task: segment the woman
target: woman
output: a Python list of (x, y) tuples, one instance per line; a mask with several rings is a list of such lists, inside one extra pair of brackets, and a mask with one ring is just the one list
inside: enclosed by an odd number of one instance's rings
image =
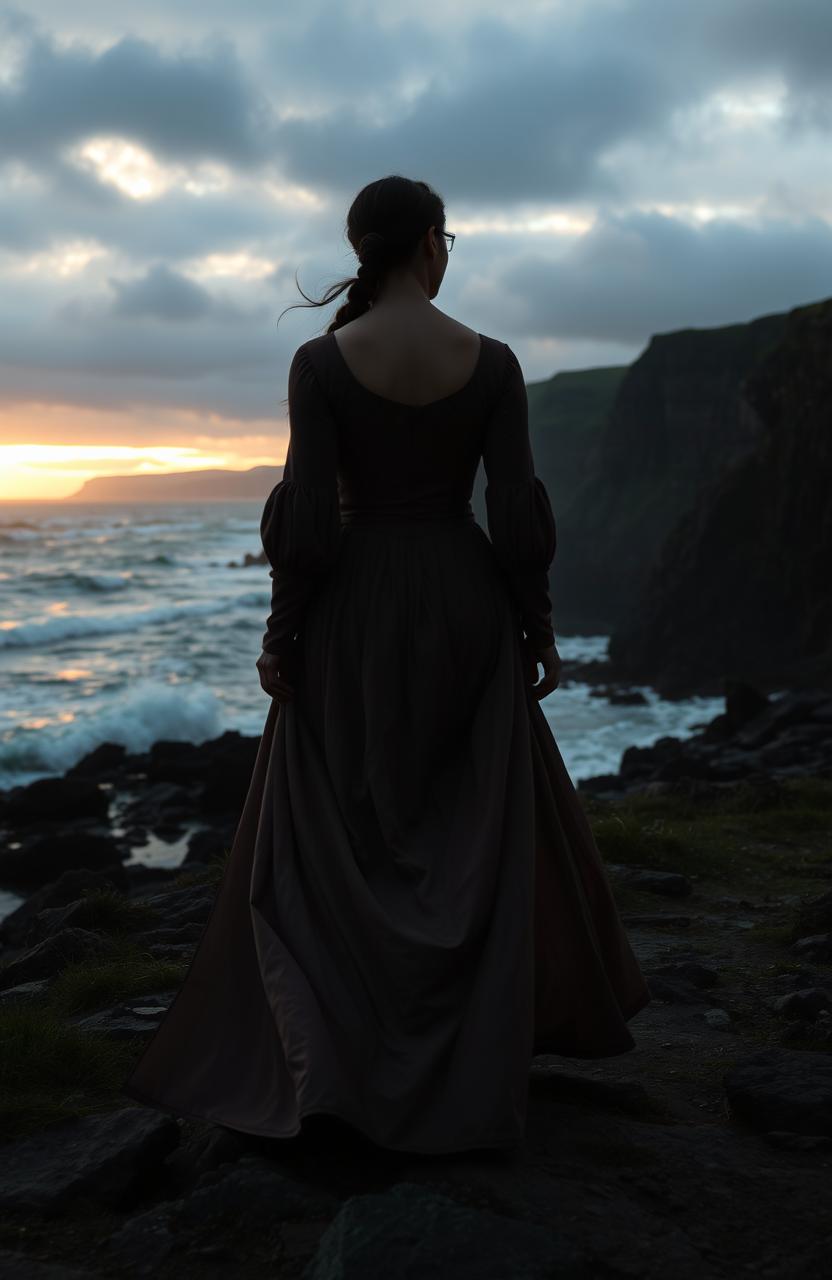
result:
[[(348, 292), (327, 331), (298, 347), (289, 372), (290, 443), (282, 477), (265, 504), (260, 529), (273, 580), (272, 609), (257, 666), (270, 706), (247, 798), (217, 898), (182, 988), (123, 1090), (150, 1105), (252, 1134), (292, 1138), (310, 1114), (335, 1115), (383, 1148), (429, 1152), (514, 1147), (524, 1138), (530, 1061), (535, 1052), (592, 1058), (624, 1053), (635, 1046), (627, 1023), (651, 998), (618, 916), (596, 845), (538, 701), (560, 683), (547, 576), (557, 537), (546, 489), (534, 472), (522, 371), (510, 346), (458, 323), (432, 305), (449, 260), (443, 201), (427, 184), (392, 175), (362, 189), (348, 213), (347, 235), (360, 260), (357, 276), (332, 287), (317, 306)], [(473, 518), (470, 499), (480, 456), (485, 463), (488, 536)]]

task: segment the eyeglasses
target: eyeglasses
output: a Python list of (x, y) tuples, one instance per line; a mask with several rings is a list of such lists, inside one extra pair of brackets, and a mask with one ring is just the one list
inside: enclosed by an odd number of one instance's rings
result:
[(448, 253), (452, 250), (455, 237), (455, 233), (443, 232), (443, 235), (448, 243)]

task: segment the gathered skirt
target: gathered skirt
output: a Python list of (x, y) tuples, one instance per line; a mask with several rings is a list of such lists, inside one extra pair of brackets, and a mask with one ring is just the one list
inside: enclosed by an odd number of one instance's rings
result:
[(537, 1053), (592, 1058), (623, 1054), (636, 1046), (627, 1022), (650, 1001), (650, 993), (624, 931), (595, 841), (541, 706), (525, 680), (516, 612), (487, 536), (474, 520), (357, 522), (343, 531), (338, 566), (309, 604), (291, 701), (270, 704), (244, 808), (211, 913), (180, 990), (121, 1090), (156, 1108), (268, 1137), (294, 1137), (307, 1113), (335, 1114), (381, 1146), (418, 1153), (512, 1146), (524, 1139), (531, 1058)]

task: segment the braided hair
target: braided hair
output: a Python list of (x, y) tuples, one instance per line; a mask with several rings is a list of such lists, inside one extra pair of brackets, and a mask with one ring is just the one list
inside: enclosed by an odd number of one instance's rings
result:
[(353, 200), (347, 216), (346, 235), (359, 260), (357, 273), (330, 286), (319, 300), (309, 298), (295, 281), (306, 302), (292, 306), (325, 306), (346, 290), (346, 298), (325, 331), (330, 333), (369, 310), (388, 271), (392, 268), (409, 261), (426, 231), (433, 225), (441, 232), (445, 225), (445, 205), (438, 193), (425, 182), (391, 174), (366, 185)]

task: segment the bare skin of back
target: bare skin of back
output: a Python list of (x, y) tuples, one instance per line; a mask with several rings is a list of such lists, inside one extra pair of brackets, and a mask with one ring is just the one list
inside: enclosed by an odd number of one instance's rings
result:
[(454, 393), (470, 379), (476, 367), (480, 352), (479, 334), (429, 304), (423, 306), (386, 302), (336, 330), (336, 340), (354, 376), (373, 393), (403, 403), (415, 405), (426, 404)]

